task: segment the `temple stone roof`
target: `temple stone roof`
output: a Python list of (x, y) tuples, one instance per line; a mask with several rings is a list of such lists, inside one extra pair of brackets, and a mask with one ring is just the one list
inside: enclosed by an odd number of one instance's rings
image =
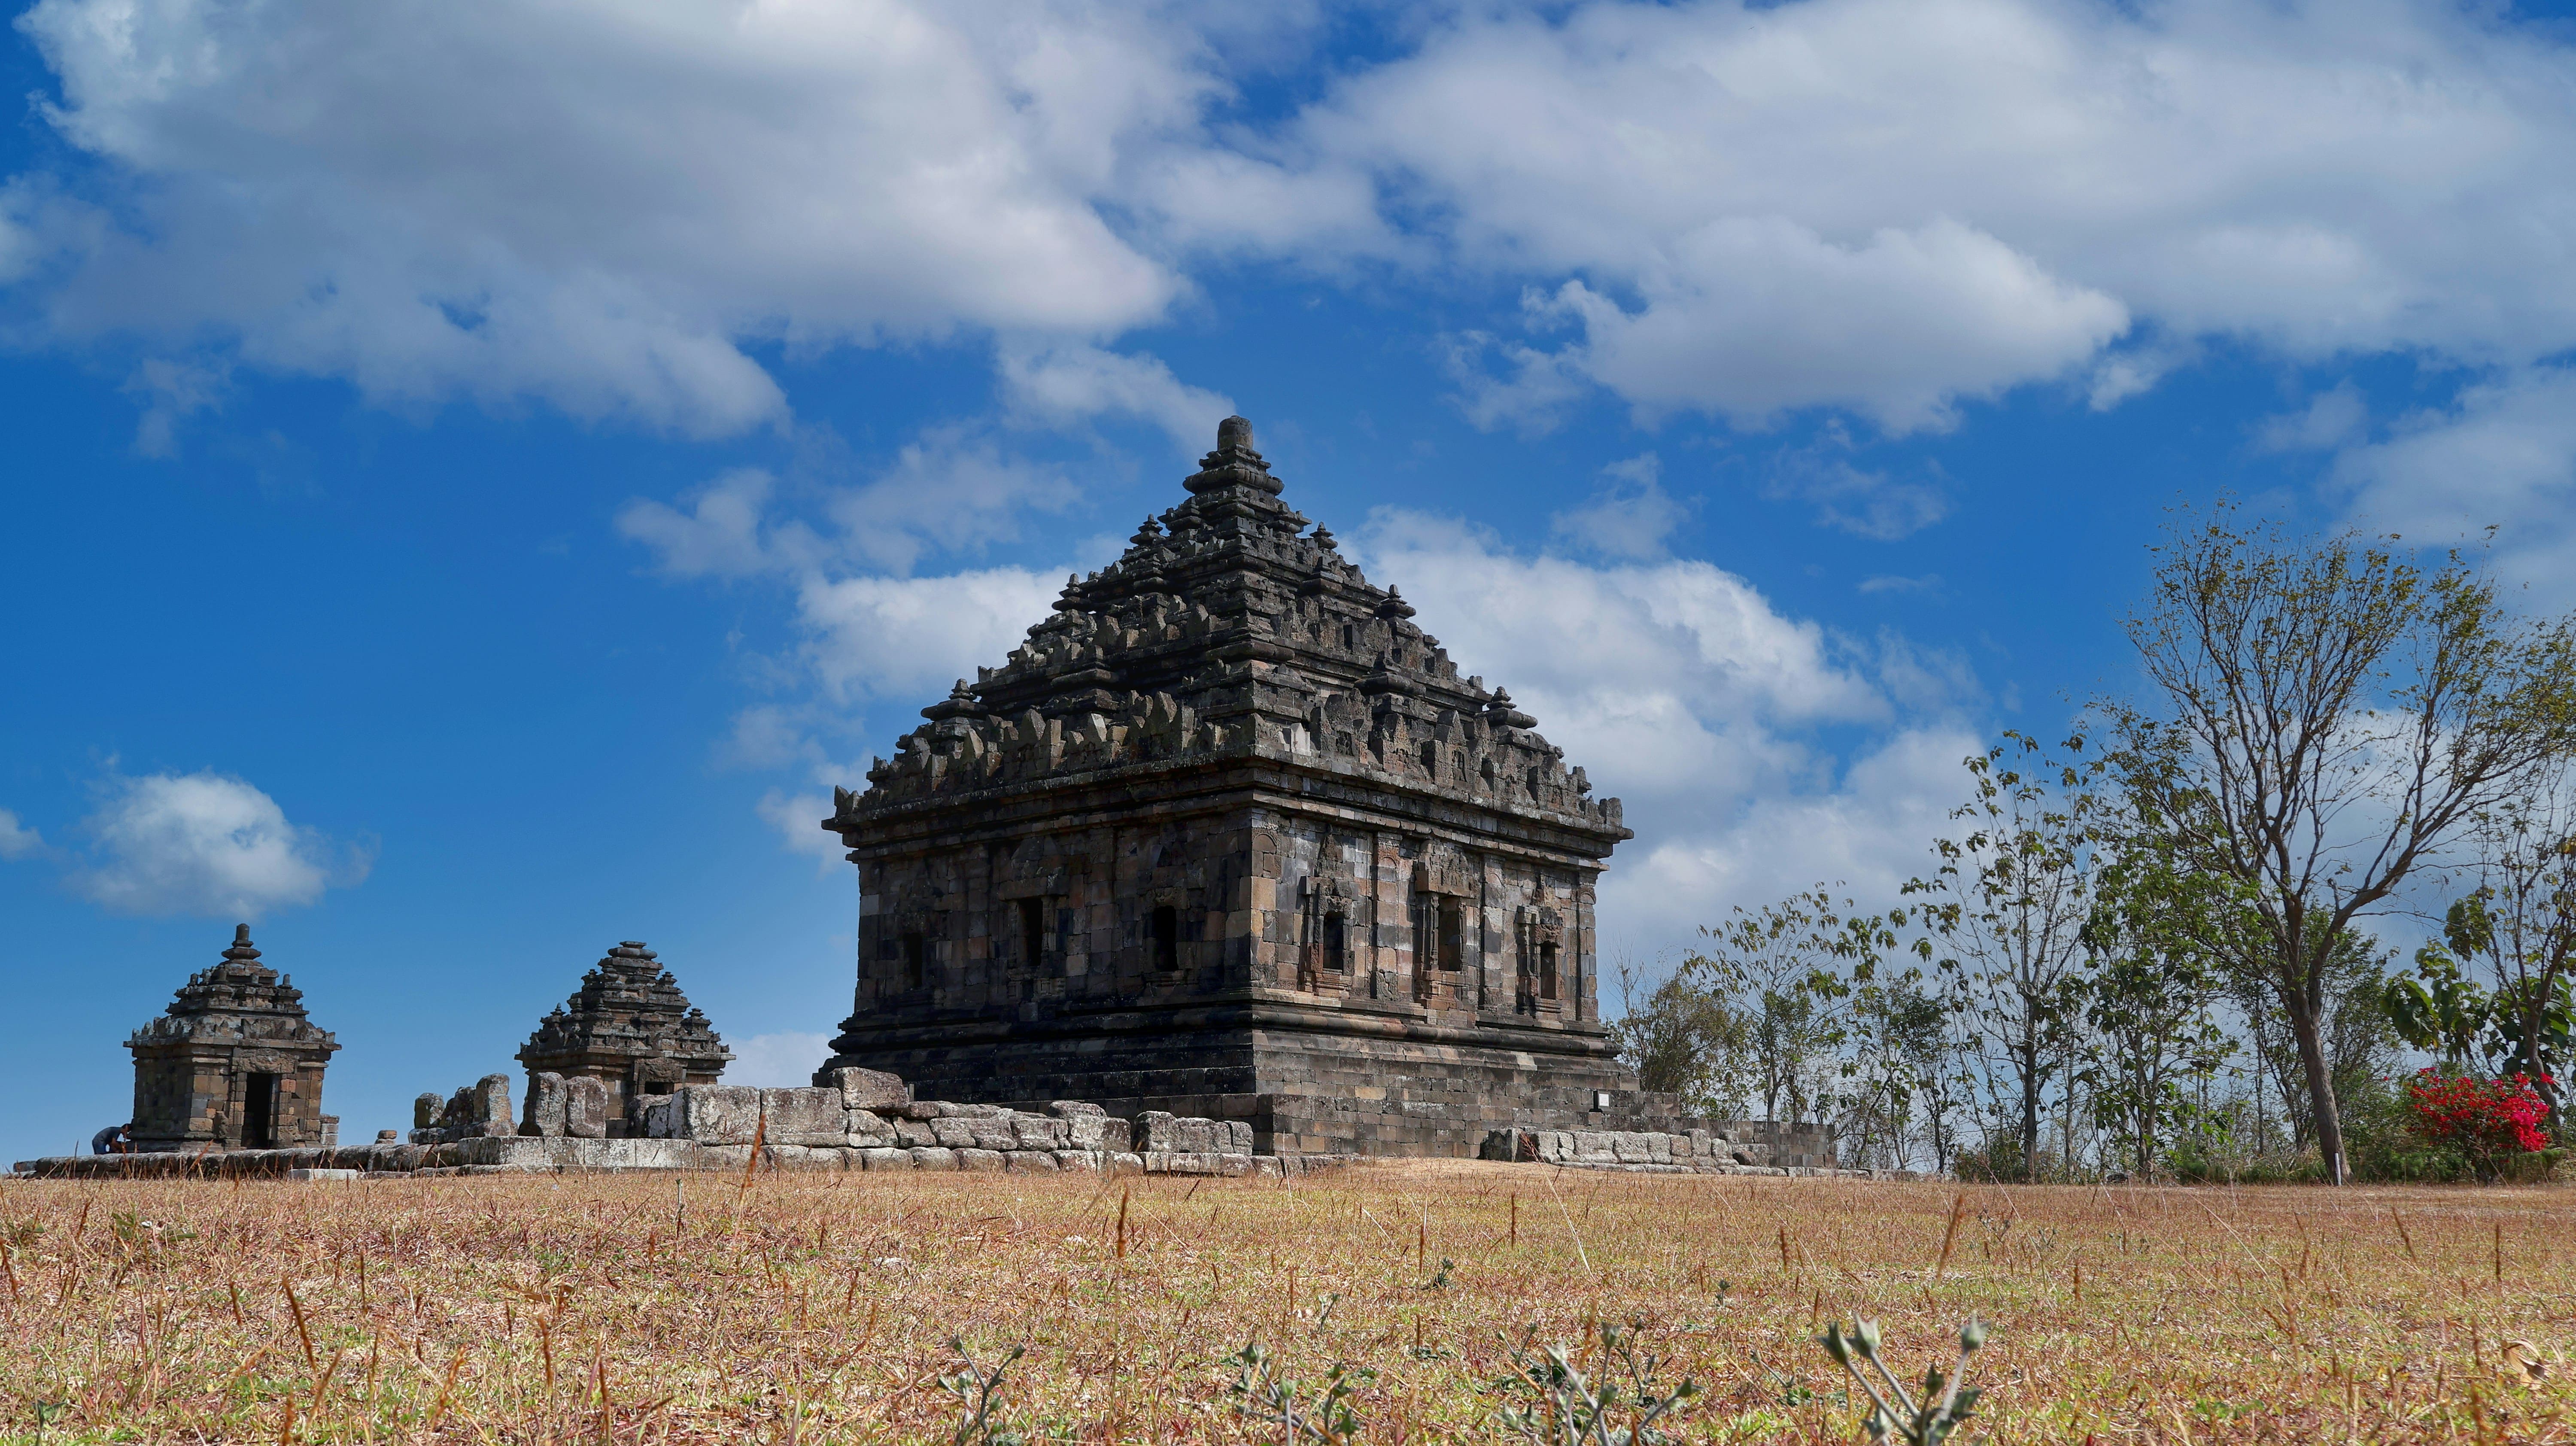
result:
[(1256, 757), (1350, 772), (1374, 783), (1456, 800), (1615, 839), (1627, 838), (1618, 799), (1594, 799), (1582, 769), (1569, 767), (1504, 690), (1464, 677), (1396, 590), (1374, 587), (1339, 550), (1331, 533), (1287, 506), (1244, 418), (1221, 423), (1215, 448), (1185, 482), (1189, 499), (1143, 523), (1118, 561), (1086, 577), (1069, 577), (1054, 610), (998, 668), (979, 668), (870, 768), (865, 792), (838, 789), (828, 830), (855, 835), (871, 818), (1094, 773)]
[(617, 1059), (666, 1058), (683, 1063), (692, 1074), (716, 1075), (733, 1057), (702, 1012), (692, 1006), (654, 952), (639, 941), (623, 941), (586, 972), (578, 992), (547, 1015), (516, 1056), (531, 1071), (577, 1072)]
[(261, 951), (252, 944), (248, 924), (240, 924), (220, 963), (195, 973), (180, 987), (166, 1013), (136, 1031), (127, 1042), (129, 1049), (154, 1050), (180, 1045), (274, 1047), (327, 1054), (340, 1048), (332, 1034), (313, 1025), (291, 978), (259, 963)]

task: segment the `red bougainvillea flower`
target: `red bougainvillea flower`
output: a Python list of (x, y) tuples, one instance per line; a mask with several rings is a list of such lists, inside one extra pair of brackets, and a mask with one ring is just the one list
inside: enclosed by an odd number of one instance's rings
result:
[(2484, 1166), (2498, 1156), (2541, 1150), (2550, 1142), (2541, 1127), (2548, 1109), (2527, 1075), (2517, 1073), (2509, 1079), (2448, 1078), (2428, 1066), (2407, 1083), (2406, 1092), (2414, 1132), (2428, 1142), (2456, 1147)]

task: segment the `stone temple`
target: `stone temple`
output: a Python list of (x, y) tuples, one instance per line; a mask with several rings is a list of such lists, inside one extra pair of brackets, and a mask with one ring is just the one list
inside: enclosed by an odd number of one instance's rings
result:
[(1247, 1122), (1262, 1152), (1472, 1155), (1497, 1128), (1630, 1129), (1676, 1113), (1670, 1097), (1639, 1094), (1597, 1014), (1595, 881), (1625, 830), (1619, 800), (1598, 798), (1504, 691), (1462, 674), (1396, 591), (1372, 586), (1323, 529), (1289, 508), (1244, 419), (1228, 418), (1179, 505), (1146, 521), (1116, 563), (1068, 585), (1021, 647), (937, 704), (823, 824), (848, 846), (862, 892), (856, 1001), (825, 1066), (890, 1070), (930, 1097), (1011, 1105), (1062, 1099)]
[(323, 1147), (336, 1145), (337, 1117), (320, 1113), (324, 1070), (339, 1047), (332, 1034), (312, 1024), (292, 979), (264, 965), (244, 923), (218, 964), (191, 975), (167, 1011), (128, 1038), (137, 1071), (130, 1133), (136, 1150), (151, 1152)]
[(632, 939), (616, 945), (583, 976), (581, 986), (569, 1000), (549, 1013), (516, 1055), (534, 1082), (540, 1074), (597, 1079), (605, 1091), (604, 1108), (609, 1134), (624, 1135), (634, 1101), (671, 1092), (679, 1086), (714, 1084), (733, 1057), (702, 1012), (691, 1004), (653, 950)]

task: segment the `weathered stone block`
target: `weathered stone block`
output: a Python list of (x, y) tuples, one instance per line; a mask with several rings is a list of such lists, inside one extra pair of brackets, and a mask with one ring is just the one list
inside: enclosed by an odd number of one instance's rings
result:
[(1230, 1152), (1249, 1156), (1254, 1145), (1254, 1132), (1250, 1122), (1241, 1120), (1220, 1121), (1225, 1137), (1225, 1144)]
[(1013, 1120), (995, 1117), (967, 1120), (972, 1147), (986, 1151), (1005, 1152), (1019, 1149), (1021, 1145)]
[(413, 1122), (415, 1130), (431, 1130), (437, 1127), (445, 1107), (445, 1099), (434, 1092), (425, 1092), (415, 1096)]
[(638, 1108), (635, 1118), (635, 1126), (641, 1137), (659, 1139), (682, 1137), (685, 1127), (684, 1102), (678, 1094), (647, 1097)]
[(971, 1172), (1001, 1172), (1005, 1167), (1006, 1156), (1003, 1152), (984, 1149), (964, 1149), (956, 1152), (958, 1169)]
[(565, 1081), (561, 1075), (553, 1072), (538, 1072), (531, 1075), (520, 1132), (524, 1136), (547, 1137), (562, 1136), (565, 1132)]
[(1091, 1102), (1075, 1100), (1056, 1100), (1049, 1103), (1049, 1109), (1058, 1117), (1070, 1120), (1085, 1117), (1105, 1117), (1105, 1110), (1100, 1106)]
[(820, 1070), (814, 1079), (817, 1086), (839, 1090), (844, 1109), (879, 1111), (895, 1109), (911, 1101), (911, 1087), (896, 1074), (863, 1068), (843, 1067)]
[(511, 1107), (509, 1075), (491, 1074), (481, 1078), (473, 1088), (473, 1132), (486, 1137), (516, 1136), (519, 1124)]
[(1122, 1150), (1104, 1153), (1103, 1162), (1105, 1172), (1112, 1175), (1127, 1174), (1141, 1174), (1144, 1170), (1143, 1157), (1140, 1153)]
[(748, 1145), (760, 1128), (763, 1091), (757, 1087), (710, 1085), (684, 1087), (673, 1092), (675, 1117), (673, 1134), (709, 1145)]
[(1025, 1148), (1002, 1155), (1008, 1171), (1018, 1173), (1056, 1173), (1059, 1166), (1052, 1152)]
[(971, 1148), (978, 1144), (973, 1128), (975, 1122), (961, 1117), (944, 1117), (928, 1121), (931, 1136), (938, 1145), (952, 1149)]
[(858, 1153), (860, 1165), (867, 1171), (900, 1170), (908, 1171), (916, 1167), (910, 1150), (885, 1147), (859, 1149)]
[(700, 1168), (719, 1170), (739, 1174), (751, 1164), (752, 1148), (748, 1143), (732, 1144), (711, 1144), (698, 1141), (698, 1159)]
[(1101, 1128), (1100, 1150), (1111, 1153), (1129, 1153), (1133, 1151), (1133, 1121), (1111, 1117), (1104, 1119)]
[(551, 1168), (559, 1163), (559, 1151), (564, 1142), (559, 1138), (513, 1136), (506, 1137), (477, 1137), (458, 1142), (454, 1148), (456, 1152), (454, 1164), (480, 1166), (542, 1166)]
[(1176, 1148), (1176, 1117), (1167, 1111), (1149, 1110), (1136, 1115), (1134, 1122), (1135, 1136), (1133, 1143), (1136, 1149), (1143, 1152), (1168, 1152)]
[(1053, 1157), (1060, 1169), (1068, 1171), (1098, 1171), (1102, 1166), (1102, 1156), (1098, 1151), (1079, 1149), (1066, 1149), (1053, 1152)]
[(855, 1148), (872, 1148), (890, 1146), (895, 1141), (895, 1126), (871, 1110), (863, 1108), (845, 1110), (843, 1121), (844, 1137), (849, 1146)]
[(1026, 1150), (1051, 1150), (1064, 1147), (1069, 1137), (1068, 1121), (1029, 1115), (1020, 1115), (1008, 1121), (1018, 1148)]
[(894, 1123), (897, 1145), (908, 1148), (919, 1148), (938, 1145), (935, 1133), (930, 1123), (918, 1120), (904, 1119)]
[(1077, 1114), (1065, 1117), (1061, 1122), (1065, 1129), (1064, 1143), (1066, 1147), (1077, 1150), (1096, 1151), (1102, 1148), (1107, 1125), (1111, 1123), (1105, 1116), (1096, 1114), (1087, 1115)]
[(771, 1088), (760, 1091), (766, 1118), (764, 1141), (770, 1144), (813, 1147), (838, 1147), (846, 1137), (842, 1092), (837, 1089), (815, 1088)]
[(916, 1169), (929, 1170), (953, 1170), (957, 1168), (956, 1151), (943, 1147), (916, 1147), (909, 1152)]
[(819, 1148), (792, 1144), (767, 1146), (763, 1150), (763, 1167), (780, 1171), (809, 1172), (835, 1171), (843, 1168), (845, 1151), (838, 1147)]
[(564, 1135), (587, 1140), (606, 1138), (610, 1097), (608, 1086), (596, 1077), (580, 1075), (567, 1078), (564, 1082)]

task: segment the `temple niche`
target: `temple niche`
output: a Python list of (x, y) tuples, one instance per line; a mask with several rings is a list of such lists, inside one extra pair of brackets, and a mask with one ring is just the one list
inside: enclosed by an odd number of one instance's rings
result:
[(1323, 529), (1287, 506), (1245, 420), (1228, 418), (1179, 505), (1146, 520), (1116, 563), (1068, 585), (1022, 646), (938, 703), (822, 825), (847, 844), (862, 886), (855, 1001), (827, 1063), (899, 1073), (927, 1097), (1010, 1104), (1065, 1099), (1250, 1122), (1260, 1151), (1473, 1155), (1489, 1130), (1503, 1126), (1628, 1128), (1675, 1113), (1669, 1097), (1639, 1095), (1597, 1014), (1595, 881), (1625, 829), (1618, 800), (1599, 798), (1504, 691), (1462, 674), (1398, 592), (1371, 585)]
[[(551, 1107), (544, 1101), (550, 1089), (585, 1077), (598, 1081), (603, 1096), (595, 1106), (605, 1135), (622, 1138), (635, 1100), (669, 1093), (682, 1084), (715, 1084), (733, 1057), (700, 1009), (692, 1006), (654, 951), (639, 941), (622, 941), (584, 975), (579, 990), (545, 1017), (515, 1057), (529, 1071), (530, 1134), (543, 1132), (536, 1111), (563, 1112), (562, 1094)], [(584, 1094), (574, 1100), (576, 1115), (583, 1110)], [(558, 1076), (557, 1086), (546, 1086), (545, 1075)]]
[(323, 1075), (338, 1044), (331, 1033), (312, 1024), (292, 979), (264, 965), (244, 923), (219, 963), (189, 977), (166, 1012), (129, 1037), (137, 1075), (130, 1132), (134, 1150), (154, 1152), (336, 1146), (337, 1117), (321, 1114)]

